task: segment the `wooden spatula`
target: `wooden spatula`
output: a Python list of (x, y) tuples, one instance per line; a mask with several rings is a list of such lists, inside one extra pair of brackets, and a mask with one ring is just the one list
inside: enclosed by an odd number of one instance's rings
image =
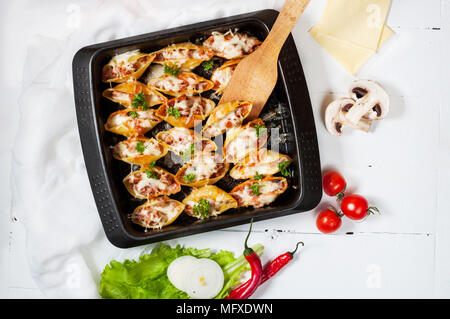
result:
[(277, 80), (277, 62), (280, 51), (285, 41), (294, 27), (297, 21), (304, 11), (310, 0), (286, 0), (284, 5), (276, 21), (266, 39), (255, 51), (240, 62), (234, 72), (232, 77), (225, 90), (219, 104), (234, 101), (249, 101), (254, 103), (252, 110), (246, 120), (252, 120), (258, 117), (266, 102), (275, 87)]

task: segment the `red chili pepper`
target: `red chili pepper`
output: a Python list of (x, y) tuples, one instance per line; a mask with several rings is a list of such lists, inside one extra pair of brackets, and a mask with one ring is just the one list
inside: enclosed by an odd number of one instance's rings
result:
[[(304, 247), (304, 242), (298, 242), (294, 251), (285, 253), (277, 257), (264, 267), (259, 285), (260, 285), (272, 277), (294, 258), (293, 257), (297, 250), (300, 243)], [(233, 290), (230, 294), (227, 299), (240, 299), (236, 297), (243, 291), (244, 291), (249, 282), (249, 280)]]
[[(254, 292), (259, 285), (261, 280), (262, 274), (262, 265), (261, 261), (259, 257), (247, 244), (248, 239), (251, 232), (253, 220), (252, 218), (250, 225), (250, 229), (247, 235), (245, 242), (245, 247), (243, 255), (249, 263), (251, 268), (251, 278), (246, 282), (238, 287), (234, 290), (230, 292), (229, 296), (225, 297), (225, 299), (248, 299)], [(238, 290), (238, 292), (234, 291)]]

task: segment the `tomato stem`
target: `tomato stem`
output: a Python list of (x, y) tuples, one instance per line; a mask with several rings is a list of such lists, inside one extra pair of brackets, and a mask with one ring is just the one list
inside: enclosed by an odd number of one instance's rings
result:
[(375, 214), (375, 212), (379, 214), (380, 214), (380, 212), (378, 208), (376, 207), (373, 206), (369, 207), (367, 211), (367, 215), (371, 215)]

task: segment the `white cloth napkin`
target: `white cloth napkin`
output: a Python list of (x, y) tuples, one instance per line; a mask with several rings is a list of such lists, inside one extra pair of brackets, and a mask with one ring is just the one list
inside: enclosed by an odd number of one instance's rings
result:
[(146, 1), (142, 0), (106, 1), (51, 1), (29, 1), (25, 7), (29, 16), (36, 15), (36, 19), (29, 19), (29, 30), (41, 30), (40, 25), (56, 25), (50, 31), (33, 35), (24, 66), (23, 87), (20, 102), (20, 127), (15, 143), (12, 168), (13, 212), (25, 225), (27, 240), (27, 255), (32, 275), (38, 286), (46, 296), (54, 298), (98, 298), (98, 284), (103, 267), (112, 259), (135, 258), (143, 251), (143, 247), (124, 250), (112, 246), (105, 237), (93, 198), (83, 160), (77, 126), (73, 95), (71, 65), (73, 57), (77, 50), (86, 45), (222, 17), (269, 8), (279, 9), (284, 1), (268, 0), (221, 0), (213, 1), (189, 0)]

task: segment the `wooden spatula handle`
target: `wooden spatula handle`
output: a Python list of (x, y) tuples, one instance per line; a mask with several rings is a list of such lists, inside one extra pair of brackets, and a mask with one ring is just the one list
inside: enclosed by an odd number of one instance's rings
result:
[(265, 46), (275, 51), (275, 52), (280, 51), (285, 41), (294, 27), (297, 21), (302, 14), (306, 8), (310, 1), (311, 0), (286, 0), (278, 17), (269, 34), (263, 44)]

